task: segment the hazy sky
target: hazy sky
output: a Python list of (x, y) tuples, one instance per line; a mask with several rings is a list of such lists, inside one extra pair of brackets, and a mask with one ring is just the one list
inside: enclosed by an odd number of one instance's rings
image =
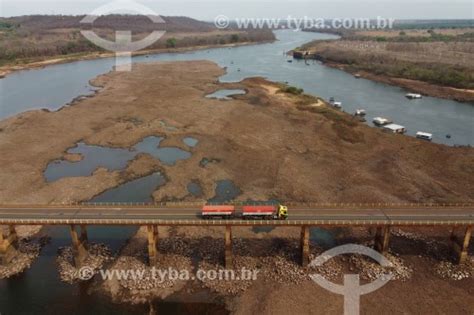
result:
[[(278, 17), (283, 18), (289, 15), (294, 17), (329, 18), (336, 18), (359, 17), (370, 18), (380, 16), (388, 18), (405, 19), (422, 18), (420, 19), (439, 18), (451, 19), (455, 18), (470, 19), (474, 18), (474, 0), (439, 0), (435, 1), (425, 0), (326, 0), (289, 0), (285, 1), (279, 0), (275, 1), (263, 0), (177, 0), (172, 1), (140, 0), (134, 0), (150, 8), (160, 15), (175, 15), (188, 16), (204, 20), (213, 20), (215, 16), (223, 14), (231, 18), (251, 17), (255, 18), (264, 17)], [(99, 6), (111, 2), (111, 0), (0, 0), (0, 16), (12, 16), (32, 14), (87, 14)]]

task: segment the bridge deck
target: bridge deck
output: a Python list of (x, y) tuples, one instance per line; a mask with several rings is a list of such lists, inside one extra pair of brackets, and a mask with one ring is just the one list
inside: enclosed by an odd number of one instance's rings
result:
[(62, 205), (40, 206), (25, 206), (13, 205), (11, 206), (0, 206), (0, 224), (31, 225), (65, 225), (74, 224), (97, 225), (145, 225), (222, 226), (226, 225), (241, 226), (300, 226), (304, 225), (315, 226), (379, 226), (383, 225), (402, 226), (432, 226), (436, 225), (463, 226), (474, 225), (474, 206), (465, 205), (455, 206), (421, 206), (411, 205), (402, 207), (354, 206), (346, 206), (342, 207), (334, 206), (290, 207), (288, 220), (245, 220), (241, 219), (223, 220), (205, 220), (200, 217), (200, 206), (184, 206), (165, 207), (157, 205), (86, 205), (68, 206)]

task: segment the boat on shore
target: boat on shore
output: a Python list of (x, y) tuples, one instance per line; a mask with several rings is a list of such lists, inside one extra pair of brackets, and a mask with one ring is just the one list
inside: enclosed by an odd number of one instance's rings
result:
[(392, 124), (388, 124), (384, 126), (383, 125), (383, 130), (392, 133), (399, 134), (403, 134), (407, 131), (405, 127), (401, 125), (390, 123)]
[(366, 113), (365, 109), (357, 109), (354, 115), (357, 116), (365, 116), (366, 114)]
[(335, 108), (340, 109), (342, 108), (342, 102), (334, 102), (332, 103)]
[(382, 126), (387, 125), (392, 123), (393, 121), (387, 118), (381, 117), (377, 117), (373, 118), (373, 123), (377, 126)]
[(432, 141), (433, 135), (434, 134), (418, 131), (416, 134), (416, 138), (429, 141)]
[(422, 97), (422, 95), (420, 94), (412, 93), (408, 93), (407, 95), (406, 93), (406, 98), (411, 99), (421, 99)]

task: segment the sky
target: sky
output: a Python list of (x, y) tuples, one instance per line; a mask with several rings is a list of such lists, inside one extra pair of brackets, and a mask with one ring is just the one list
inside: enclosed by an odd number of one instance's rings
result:
[[(278, 0), (274, 1), (266, 0), (169, 0), (162, 1), (150, 0), (134, 0), (137, 2), (148, 7), (160, 15), (167, 16), (187, 16), (203, 20), (212, 21), (217, 15), (224, 15), (232, 19), (237, 18), (271, 18), (302, 17), (307, 16), (313, 18), (374, 18), (378, 16), (386, 18), (403, 19), (474, 19), (474, 0), (373, 0), (285, 0)], [(56, 14), (73, 15), (88, 14), (96, 8), (113, 0), (0, 0), (0, 16), (4, 17), (34, 14)]]

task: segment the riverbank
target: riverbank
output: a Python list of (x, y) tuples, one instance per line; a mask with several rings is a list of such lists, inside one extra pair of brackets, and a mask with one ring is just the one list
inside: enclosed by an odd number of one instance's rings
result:
[[(14, 72), (18, 71), (42, 68), (52, 65), (62, 64), (86, 60), (90, 60), (115, 57), (115, 53), (107, 52), (93, 52), (89, 53), (61, 56), (54, 56), (50, 57), (45, 60), (30, 62), (23, 64), (17, 64), (0, 66), (0, 79), (5, 77)], [(137, 51), (132, 53), (132, 56), (143, 56), (156, 54), (173, 53), (179, 53), (218, 48), (229, 48), (242, 46), (264, 44), (273, 42), (273, 40), (266, 40), (258, 42), (242, 42), (229, 44), (217, 45), (192, 46), (188, 47), (155, 49)]]
[(453, 100), (461, 102), (472, 103), (474, 102), (474, 90), (453, 88), (454, 87), (441, 86), (417, 80), (393, 77), (385, 75), (379, 75), (369, 72), (355, 69), (349, 65), (328, 61), (324, 61), (324, 65), (344, 71), (345, 71), (359, 77), (378, 82), (400, 87), (404, 89), (408, 92), (417, 93), (426, 96), (434, 97)]
[(470, 60), (474, 59), (473, 52), (474, 47), (469, 38), (473, 33), (473, 29), (457, 30), (456, 35), (445, 33), (451, 30), (413, 30), (382, 32), (384, 31), (348, 31), (340, 33), (341, 39), (333, 41), (314, 41), (303, 45), (300, 49), (307, 52), (312, 56), (328, 65), (371, 80), (401, 87), (409, 91), (429, 96), (451, 99), (462, 102), (474, 102), (474, 90), (472, 73), (474, 69)]

